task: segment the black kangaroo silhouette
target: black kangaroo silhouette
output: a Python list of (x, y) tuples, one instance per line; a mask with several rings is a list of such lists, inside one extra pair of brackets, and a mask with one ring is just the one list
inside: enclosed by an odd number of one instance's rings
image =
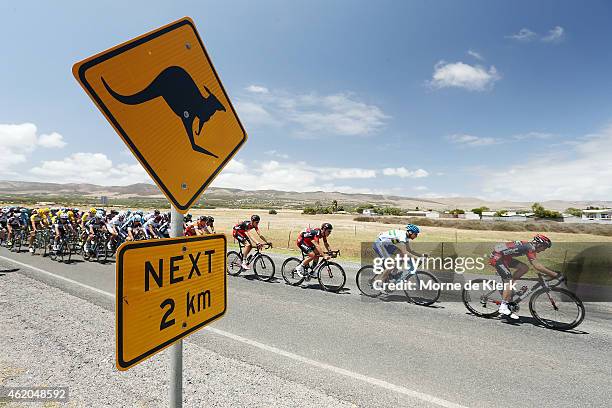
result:
[(227, 111), (217, 98), (205, 85), (204, 88), (210, 96), (204, 97), (190, 75), (182, 68), (178, 66), (170, 66), (162, 71), (146, 88), (132, 95), (122, 95), (112, 90), (103, 77), (101, 79), (108, 92), (117, 100), (124, 104), (133, 105), (144, 103), (158, 97), (162, 97), (167, 104), (182, 121), (192, 146), (193, 150), (218, 158), (215, 154), (199, 146), (195, 143), (192, 125), (196, 117), (199, 119), (198, 131), (194, 133), (199, 136), (203, 126), (217, 111)]

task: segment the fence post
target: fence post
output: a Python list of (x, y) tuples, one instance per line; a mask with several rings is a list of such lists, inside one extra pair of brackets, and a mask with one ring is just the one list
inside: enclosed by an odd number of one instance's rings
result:
[(289, 234), (287, 244), (287, 248), (289, 248), (289, 246), (291, 238), (291, 231), (289, 231)]
[(356, 225), (354, 225), (354, 234), (356, 237), (357, 233), (356, 228), (357, 230)]

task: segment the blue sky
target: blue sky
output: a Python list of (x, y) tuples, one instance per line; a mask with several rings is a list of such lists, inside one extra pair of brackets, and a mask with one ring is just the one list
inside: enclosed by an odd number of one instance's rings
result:
[(248, 189), (317, 190), (397, 194), (407, 196), (475, 196), (492, 199), (535, 200), (558, 199), (612, 199), (612, 90), (611, 4), (607, 2), (534, 1), (375, 1), (307, 1), (54, 2), (0, 3), (0, 37), (3, 41), (0, 69), (0, 179), (125, 184), (150, 180), (71, 75), (71, 67), (77, 61), (182, 17), (192, 17), (249, 136), (248, 142), (213, 185)]

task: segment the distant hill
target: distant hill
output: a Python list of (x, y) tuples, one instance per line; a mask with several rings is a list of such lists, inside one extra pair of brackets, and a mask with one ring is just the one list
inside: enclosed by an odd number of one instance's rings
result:
[[(344, 206), (355, 206), (368, 203), (379, 206), (390, 206), (411, 209), (416, 208), (442, 210), (458, 208), (467, 210), (483, 206), (496, 210), (502, 209), (517, 210), (530, 208), (532, 202), (490, 201), (472, 197), (450, 197), (430, 198), (408, 197), (389, 195), (363, 194), (352, 194), (336, 192), (300, 192), (269, 190), (248, 191), (239, 189), (210, 187), (205, 193), (199, 204), (221, 207), (249, 207), (302, 208), (307, 205), (313, 205), (317, 202), (327, 205), (333, 200)], [(142, 183), (125, 186), (102, 186), (91, 184), (82, 184), (70, 183), (66, 184), (12, 181), (0, 181), (0, 197), (32, 197), (40, 200), (53, 201), (59, 197), (96, 201), (101, 196), (107, 196), (111, 200), (133, 200), (164, 199), (163, 195), (155, 185)], [(605, 207), (612, 207), (612, 201), (573, 201), (551, 200), (540, 203), (546, 208), (562, 211), (569, 207), (584, 208), (588, 206)]]

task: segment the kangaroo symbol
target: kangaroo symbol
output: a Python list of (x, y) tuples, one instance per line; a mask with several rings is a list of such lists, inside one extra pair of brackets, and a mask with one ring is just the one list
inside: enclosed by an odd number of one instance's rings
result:
[(225, 108), (206, 86), (203, 87), (209, 95), (204, 97), (191, 77), (183, 68), (176, 66), (170, 66), (162, 71), (146, 88), (132, 95), (122, 95), (112, 90), (103, 77), (101, 79), (106, 89), (115, 99), (124, 104), (133, 105), (144, 103), (158, 97), (162, 97), (167, 104), (182, 121), (192, 146), (193, 150), (218, 158), (215, 154), (199, 146), (195, 142), (192, 126), (196, 116), (199, 120), (198, 131), (194, 133), (199, 136), (203, 126), (217, 111), (226, 112)]

